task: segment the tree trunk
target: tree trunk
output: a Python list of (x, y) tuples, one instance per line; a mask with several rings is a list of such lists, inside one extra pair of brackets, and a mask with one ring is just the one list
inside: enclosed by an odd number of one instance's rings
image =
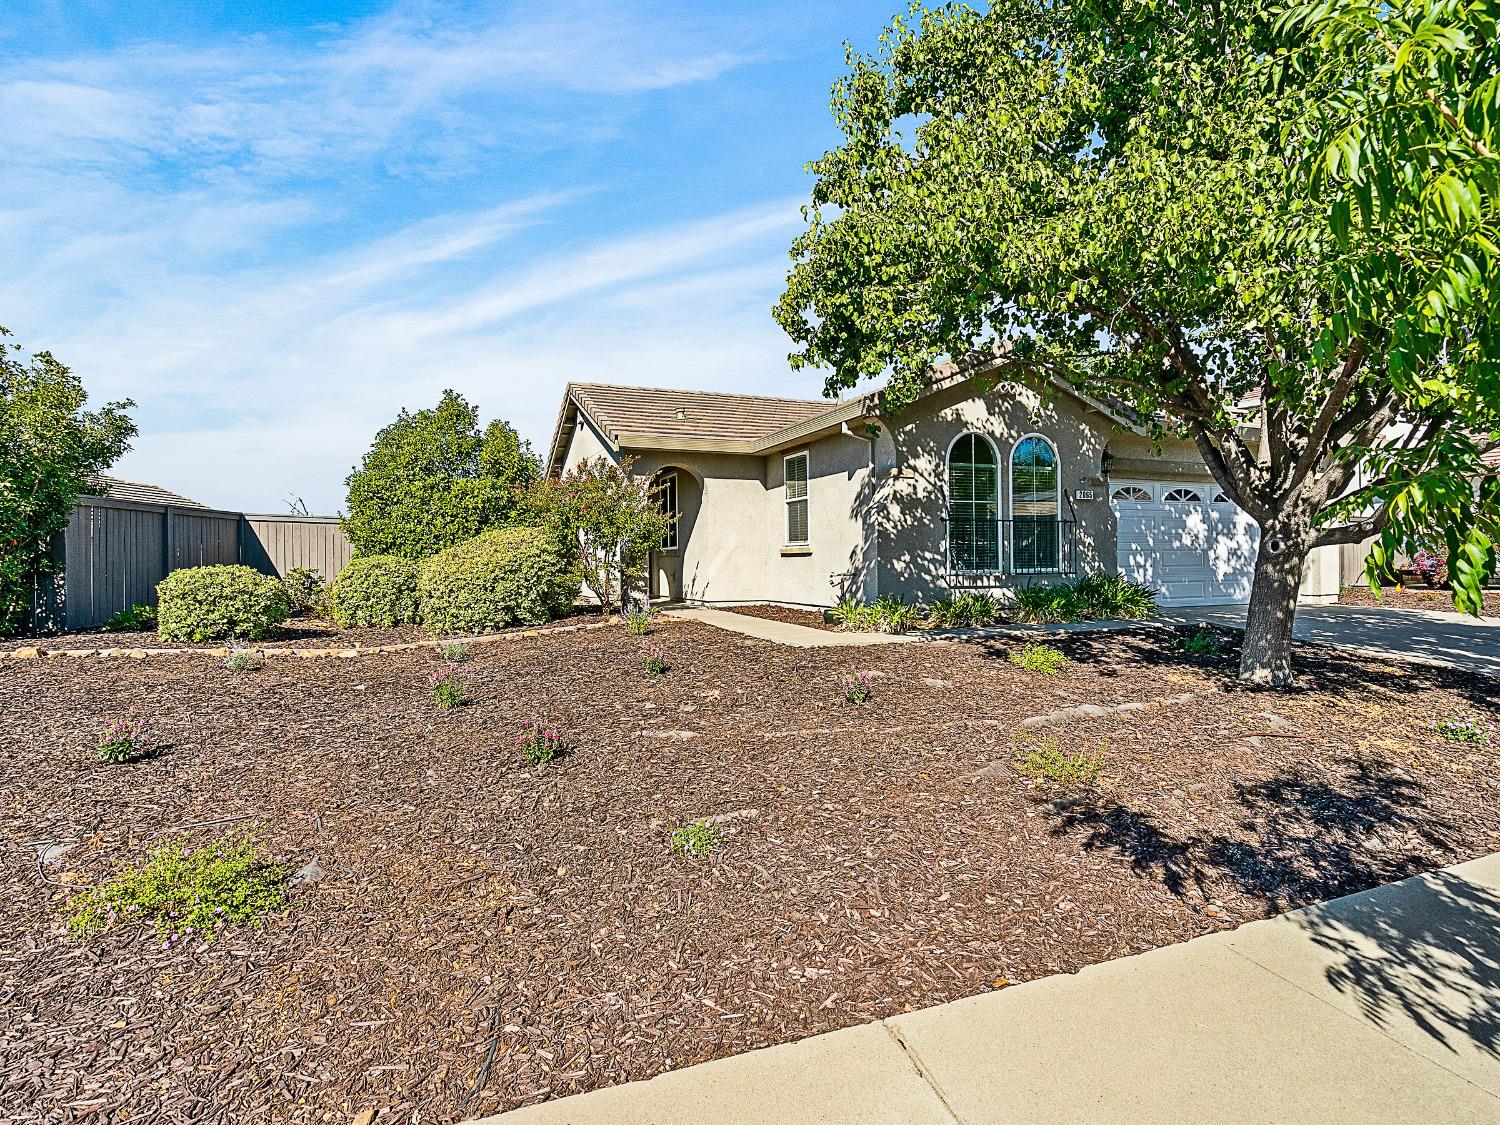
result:
[(1289, 534), (1273, 525), (1263, 529), (1257, 557), (1243, 643), (1239, 675), (1241, 682), (1258, 686), (1289, 687), (1293, 682), (1291, 655), (1294, 615), (1308, 548), (1304, 536)]

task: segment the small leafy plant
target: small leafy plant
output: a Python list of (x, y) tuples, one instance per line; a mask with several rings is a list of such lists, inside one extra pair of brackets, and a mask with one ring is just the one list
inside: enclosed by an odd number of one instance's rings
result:
[(857, 705), (862, 704), (868, 700), (873, 693), (873, 676), (867, 670), (856, 674), (841, 676), (839, 682), (840, 688), (845, 698), (849, 703)]
[(922, 612), (917, 606), (907, 604), (902, 598), (890, 595), (883, 595), (870, 605), (862, 605), (850, 597), (841, 598), (837, 605), (825, 615), (832, 623), (847, 631), (905, 633), (921, 624)]
[(230, 650), (225, 662), (225, 667), (229, 670), (237, 673), (255, 670), (261, 667), (263, 663), (263, 658), (259, 652), (234, 645)]
[(112, 717), (105, 722), (96, 741), (95, 748), (97, 756), (109, 764), (124, 764), (152, 756), (155, 749), (145, 718), (138, 710), (131, 708), (123, 714)]
[(429, 685), (433, 693), (435, 703), (441, 709), (447, 710), (458, 708), (463, 703), (468, 686), (468, 679), (457, 667), (447, 666), (435, 670), (429, 678)]
[(1210, 627), (1200, 627), (1190, 638), (1178, 640), (1178, 646), (1181, 651), (1190, 655), (1216, 657), (1223, 655), (1223, 647), (1217, 635)]
[(70, 900), (67, 931), (79, 939), (107, 929), (117, 921), (138, 919), (153, 921), (158, 932), (168, 935), (164, 947), (191, 931), (210, 941), (223, 925), (238, 924), (260, 927), (266, 914), (286, 906), (287, 865), (262, 857), (251, 835), (229, 833), (214, 843), (195, 850), (186, 850), (178, 843), (167, 843), (152, 851), (142, 868), (121, 872), (103, 884)]
[(648, 641), (642, 640), (640, 650), (646, 672), (653, 677), (664, 675), (669, 669), (665, 651), (658, 646)]
[(1477, 718), (1457, 715), (1449, 715), (1436, 720), (1432, 728), (1447, 742), (1482, 746), (1488, 744), (1491, 732), (1489, 726)]
[(709, 855), (718, 844), (720, 836), (719, 829), (713, 825), (705, 818), (676, 828), (673, 833), (670, 846), (671, 853), (691, 858), (703, 858)]
[(1029, 643), (1022, 648), (1011, 652), (1008, 657), (1009, 661), (1027, 671), (1043, 674), (1059, 674), (1069, 661), (1068, 657), (1055, 647), (1038, 643)]
[(150, 604), (133, 604), (129, 609), (119, 610), (100, 626), (101, 631), (108, 632), (154, 631), (157, 624), (157, 613), (155, 607)]
[(466, 642), (450, 642), (442, 645), (439, 651), (443, 660), (455, 664), (467, 662), (472, 656), (470, 643)]
[(1049, 736), (1018, 748), (1015, 765), (1017, 771), (1038, 780), (1050, 781), (1065, 787), (1091, 785), (1097, 781), (1102, 763), (1103, 750), (1090, 751), (1080, 750), (1070, 752), (1062, 749), (1056, 737)]
[(655, 616), (651, 609), (643, 609), (633, 610), (627, 614), (626, 621), (627, 627), (630, 633), (638, 637), (643, 637), (651, 633), (654, 626)]
[(534, 716), (526, 730), (519, 739), (520, 749), (525, 760), (532, 765), (543, 765), (565, 752), (566, 745), (555, 724), (547, 720)]

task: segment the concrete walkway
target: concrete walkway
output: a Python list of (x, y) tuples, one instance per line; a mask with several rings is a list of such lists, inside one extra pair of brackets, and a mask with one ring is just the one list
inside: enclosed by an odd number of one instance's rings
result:
[(675, 608), (663, 611), (663, 615), (700, 622), (743, 635), (796, 647), (851, 647), (913, 642), (922, 639), (918, 636), (860, 632), (847, 632), (821, 629), (709, 608)]
[[(1300, 640), (1331, 644), (1380, 656), (1396, 657), (1500, 676), (1500, 618), (1474, 618), (1463, 614), (1423, 610), (1341, 605), (1301, 606), (1295, 616), (1294, 635)], [(1171, 608), (1161, 610), (1155, 620), (1175, 624), (1209, 623), (1243, 629), (1246, 610), (1244, 606)]]
[(948, 1125), (1082, 1123), (1181, 1125), (1185, 1122), (1290, 1123), (1500, 1122), (1500, 855), (1227, 932), (922, 1011), (487, 1119), (502, 1125), (678, 1125), (780, 1123)]

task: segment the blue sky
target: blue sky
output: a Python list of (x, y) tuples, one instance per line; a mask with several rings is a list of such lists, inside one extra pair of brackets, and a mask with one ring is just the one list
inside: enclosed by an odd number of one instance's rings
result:
[(838, 140), (827, 108), (830, 83), (843, 71), (843, 41), (869, 50), (901, 0), (682, 4), (608, 3), (162, 3), (9, 0), (0, 30), (0, 119), (7, 123), (0, 187), (0, 320), (27, 348), (51, 350), (81, 374), (94, 399), (134, 397), (142, 437), (116, 471), (227, 508), (279, 511), (291, 495), (326, 513), (342, 507), (344, 476), (398, 408), (430, 405), (448, 385), (544, 445), (566, 380), (581, 379), (817, 397), (821, 380), (787, 368), (788, 342), (770, 317), (811, 183), (802, 166)]

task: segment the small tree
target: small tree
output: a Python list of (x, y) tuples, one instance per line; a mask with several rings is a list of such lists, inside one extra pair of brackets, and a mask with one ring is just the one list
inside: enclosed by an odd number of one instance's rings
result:
[(125, 411), (134, 405), (130, 400), (111, 403), (96, 411), (86, 411), (87, 396), (77, 376), (46, 352), (34, 354), (26, 364), (17, 358), (23, 349), (2, 340), (10, 334), (0, 326), (0, 635), (16, 630), (28, 605), (35, 576), (46, 567), (49, 539), (65, 527), (77, 498), (88, 488), (90, 480), (125, 453), (138, 430)]
[(548, 524), (578, 549), (584, 583), (598, 596), (607, 613), (621, 607), (644, 576), (650, 552), (662, 543), (671, 527), (672, 518), (662, 508), (651, 481), (633, 476), (631, 459), (619, 464), (603, 457), (582, 462), (560, 480), (545, 480), (534, 490), (530, 506), (536, 522)]
[(425, 558), (492, 527), (508, 524), (523, 490), (539, 476), (539, 465), (530, 448), (505, 421), (496, 420), (481, 432), (476, 409), (457, 393), (447, 389), (437, 407), (410, 413), (403, 410), (394, 422), (379, 432), (360, 466), (347, 479), (349, 513), (342, 524), (357, 554)]

